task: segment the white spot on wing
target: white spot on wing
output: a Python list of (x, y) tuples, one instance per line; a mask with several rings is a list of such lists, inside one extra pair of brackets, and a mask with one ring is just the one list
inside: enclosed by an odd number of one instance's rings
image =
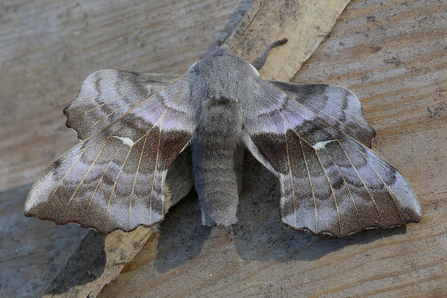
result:
[(319, 142), (312, 146), (315, 150), (319, 150), (325, 148), (326, 144), (331, 143), (329, 142), (333, 142), (333, 140), (328, 140), (330, 141), (323, 141)]
[(188, 71), (194, 67), (199, 61), (202, 61), (200, 60), (196, 62), (188, 69)]
[(122, 141), (123, 143), (124, 144), (130, 147), (132, 147), (134, 144), (133, 140), (132, 140), (129, 138), (125, 137), (113, 136), (113, 137), (118, 139)]
[(249, 64), (257, 75), (260, 76), (258, 70), (253, 66), (249, 63)]

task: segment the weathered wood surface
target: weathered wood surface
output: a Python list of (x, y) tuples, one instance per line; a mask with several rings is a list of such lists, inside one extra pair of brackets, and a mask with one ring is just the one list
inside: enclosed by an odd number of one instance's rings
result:
[(447, 295), (447, 258), (446, 149), (447, 133), (446, 127), (447, 85), (446, 12), (447, 4), (436, 1), (353, 1), (345, 10), (331, 34), (304, 65), (294, 78), (294, 82), (324, 82), (336, 84), (352, 89), (363, 102), (365, 115), (378, 132), (373, 149), (402, 171), (412, 183), (422, 205), (423, 217), (421, 223), (385, 231), (368, 231), (343, 239), (336, 239), (326, 236), (319, 237), (290, 230), (281, 225), (278, 212), (278, 186), (274, 178), (253, 159), (247, 160), (246, 167), (253, 175), (246, 175), (239, 213), (239, 223), (233, 227), (209, 229), (201, 226), (197, 200), (190, 200), (175, 208), (161, 225), (161, 234), (147, 243), (135, 258), (114, 281), (104, 288), (99, 297), (209, 297), (263, 297), (346, 297), (350, 296), (395, 297), (442, 297)]
[[(274, 179), (251, 158), (246, 165), (255, 175), (245, 177), (238, 224), (230, 229), (201, 227), (197, 200), (186, 201), (169, 213), (155, 241), (150, 241), (114, 282), (104, 289), (100, 296), (184, 297), (189, 294), (193, 296), (334, 296), (397, 296), (443, 297), (446, 293), (446, 152), (446, 63), (446, 4), (438, 1), (353, 1), (342, 15), (331, 34), (294, 78), (295, 82), (326, 82), (351, 88), (363, 102), (366, 117), (378, 132), (373, 148), (407, 176), (419, 197), (423, 212), (423, 222), (390, 231), (370, 231), (339, 240), (291, 231), (279, 224), (278, 197), (270, 197), (278, 190)], [(118, 3), (84, 10), (74, 2), (44, 1), (38, 4), (15, 3), (1, 15), (2, 45), (0, 82), (1, 110), (1, 188), (7, 190), (33, 180), (44, 166), (76, 142), (72, 133), (65, 130), (61, 110), (74, 96), (81, 81), (94, 70), (106, 68), (182, 72), (219, 36), (228, 19), (217, 22), (216, 16), (207, 22), (186, 26), (183, 18), (197, 20), (202, 13), (186, 9), (189, 14), (167, 18), (161, 1), (149, 14), (147, 1), (130, 8)], [(85, 233), (75, 226), (58, 226), (22, 217), (21, 205), (27, 190), (25, 186), (5, 193), (0, 197), (1, 249), (0, 293), (7, 297), (34, 296), (46, 286)], [(185, 38), (184, 31), (198, 33), (201, 29), (203, 38)], [(154, 16), (154, 11), (161, 13), (149, 26), (140, 20)], [(184, 10), (186, 0), (171, 4)], [(149, 43), (152, 37), (159, 43)], [(44, 31), (38, 24), (46, 24)], [(217, 9), (214, 2), (210, 11)]]
[[(323, 38), (320, 31), (315, 31), (315, 27), (319, 28), (324, 27), (327, 34), (348, 1), (332, 1), (330, 5), (322, 2), (316, 4), (312, 1), (302, 1), (298, 4), (284, 1), (271, 2), (262, 0), (258, 0), (252, 6), (241, 21), (236, 29), (224, 45), (235, 51), (247, 43), (248, 39), (253, 41), (253, 35), (264, 42), (249, 47), (251, 53), (245, 53), (245, 57), (255, 56), (274, 40), (271, 30), (259, 24), (274, 24), (270, 27), (278, 36), (285, 35), (289, 31), (302, 25), (297, 16), (310, 11), (320, 13), (315, 19), (311, 30), (302, 27), (301, 31), (307, 33), (289, 37), (288, 44), (289, 53), (287, 55), (278, 51), (274, 51), (275, 55), (269, 57), (268, 62), (276, 61), (281, 65), (285, 57), (293, 61), (295, 65), (301, 65), (316, 48)], [(47, 289), (45, 297), (95, 297), (103, 287), (119, 274), (122, 269), (138, 252), (146, 240), (153, 234), (153, 228), (142, 229), (129, 233), (116, 232), (104, 237), (98, 235), (93, 231), (89, 232), (76, 251), (70, 258), (65, 267)], [(176, 161), (168, 174), (166, 186), (169, 191), (165, 194), (166, 206), (171, 206), (177, 203), (181, 198), (187, 194), (192, 185), (191, 163), (181, 161), (190, 161), (183, 158), (185, 151)], [(295, 73), (283, 71), (282, 76), (289, 80)], [(276, 70), (263, 71), (268, 77), (272, 77)], [(292, 51), (298, 43), (302, 44), (296, 54)], [(92, 247), (90, 251), (85, 255), (85, 247)], [(97, 263), (102, 263), (101, 270), (97, 271)], [(95, 276), (88, 272), (98, 271)], [(287, 22), (276, 22), (276, 20), (286, 20)], [(128, 245), (128, 243), (135, 243), (135, 245)], [(316, 15), (312, 14), (308, 19)], [(258, 29), (256, 33), (251, 31)]]
[(273, 41), (286, 37), (288, 40), (287, 47), (281, 47), (277, 48), (275, 56), (268, 59), (260, 71), (260, 75), (267, 80), (289, 81), (301, 66), (310, 56), (331, 30), (339, 16), (350, 0), (319, 1), (311, 0), (289, 0), (285, 1), (256, 1), (241, 21), (239, 25), (230, 37), (226, 44), (235, 54), (248, 61), (256, 55)]
[(83, 80), (95, 70), (110, 68), (167, 73), (183, 73), (204, 54), (213, 42), (225, 39), (232, 31), (254, 0), (205, 1), (201, 0), (155, 1), (91, 1), (45, 0), (36, 2), (7, 0), (0, 3), (0, 114), (0, 297), (39, 297), (57, 275), (88, 231), (75, 225), (60, 226), (23, 216), (24, 201), (31, 184), (47, 165), (78, 142), (73, 132), (65, 127), (65, 117), (61, 112), (75, 96)]

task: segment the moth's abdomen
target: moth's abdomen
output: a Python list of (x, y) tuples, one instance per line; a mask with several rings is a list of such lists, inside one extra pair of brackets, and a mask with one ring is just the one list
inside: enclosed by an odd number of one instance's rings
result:
[(206, 104), (191, 144), (193, 161), (194, 183), (199, 196), (202, 213), (202, 223), (205, 225), (211, 225), (215, 224), (228, 226), (237, 222), (236, 216), (239, 193), (241, 189), (243, 152), (244, 148), (241, 141), (242, 129), (242, 117), (237, 103), (233, 102)]

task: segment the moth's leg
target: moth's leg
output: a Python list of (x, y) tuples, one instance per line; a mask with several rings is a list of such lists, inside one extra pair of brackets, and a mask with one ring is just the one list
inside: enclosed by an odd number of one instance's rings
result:
[(288, 41), (286, 40), (288, 39), (284, 38), (280, 40), (278, 40), (269, 45), (264, 51), (257, 55), (249, 61), (253, 67), (254, 67), (258, 70), (260, 70), (262, 68), (266, 61), (268, 55), (271, 49), (277, 46), (279, 46), (284, 44)]

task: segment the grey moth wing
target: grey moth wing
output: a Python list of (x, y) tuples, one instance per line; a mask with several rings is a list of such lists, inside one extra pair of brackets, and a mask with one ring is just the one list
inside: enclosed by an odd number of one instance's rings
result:
[(353, 93), (344, 88), (328, 85), (307, 85), (277, 82), (268, 82), (260, 80), (252, 101), (246, 102), (245, 117), (245, 145), (257, 159), (280, 179), (281, 193), (280, 207), (282, 220), (285, 225), (298, 230), (308, 230), (315, 234), (329, 234), (339, 238), (370, 228), (388, 228), (411, 222), (419, 222), (421, 217), (420, 206), (410, 185), (403, 175), (382, 159), (369, 150), (370, 142), (375, 133), (364, 118), (360, 103)]
[(179, 75), (171, 75), (147, 73), (143, 73), (120, 70), (107, 69), (97, 71), (88, 76), (83, 83), (77, 96), (63, 111), (67, 118), (67, 127), (74, 129), (77, 133), (79, 139), (84, 140), (93, 134), (102, 130), (112, 122), (121, 117), (130, 110), (180, 77)]
[(66, 125), (76, 130), (82, 142), (63, 155), (46, 169), (38, 178), (29, 193), (25, 207), (25, 215), (53, 221), (58, 224), (76, 223), (84, 227), (92, 228), (102, 233), (109, 233), (117, 229), (132, 231), (140, 225), (150, 226), (161, 221), (166, 213), (163, 194), (163, 186), (168, 168), (177, 156), (187, 145), (195, 128), (194, 114), (189, 103), (189, 85), (182, 77), (148, 74), (114, 70), (102, 70), (92, 74), (85, 80), (77, 97), (64, 111), (68, 119)]
[(275, 81), (269, 81), (299, 103), (312, 111), (331, 125), (342, 131), (366, 146), (371, 147), (371, 142), (376, 133), (364, 117), (360, 101), (353, 92), (348, 89), (334, 85), (320, 84), (299, 84)]

